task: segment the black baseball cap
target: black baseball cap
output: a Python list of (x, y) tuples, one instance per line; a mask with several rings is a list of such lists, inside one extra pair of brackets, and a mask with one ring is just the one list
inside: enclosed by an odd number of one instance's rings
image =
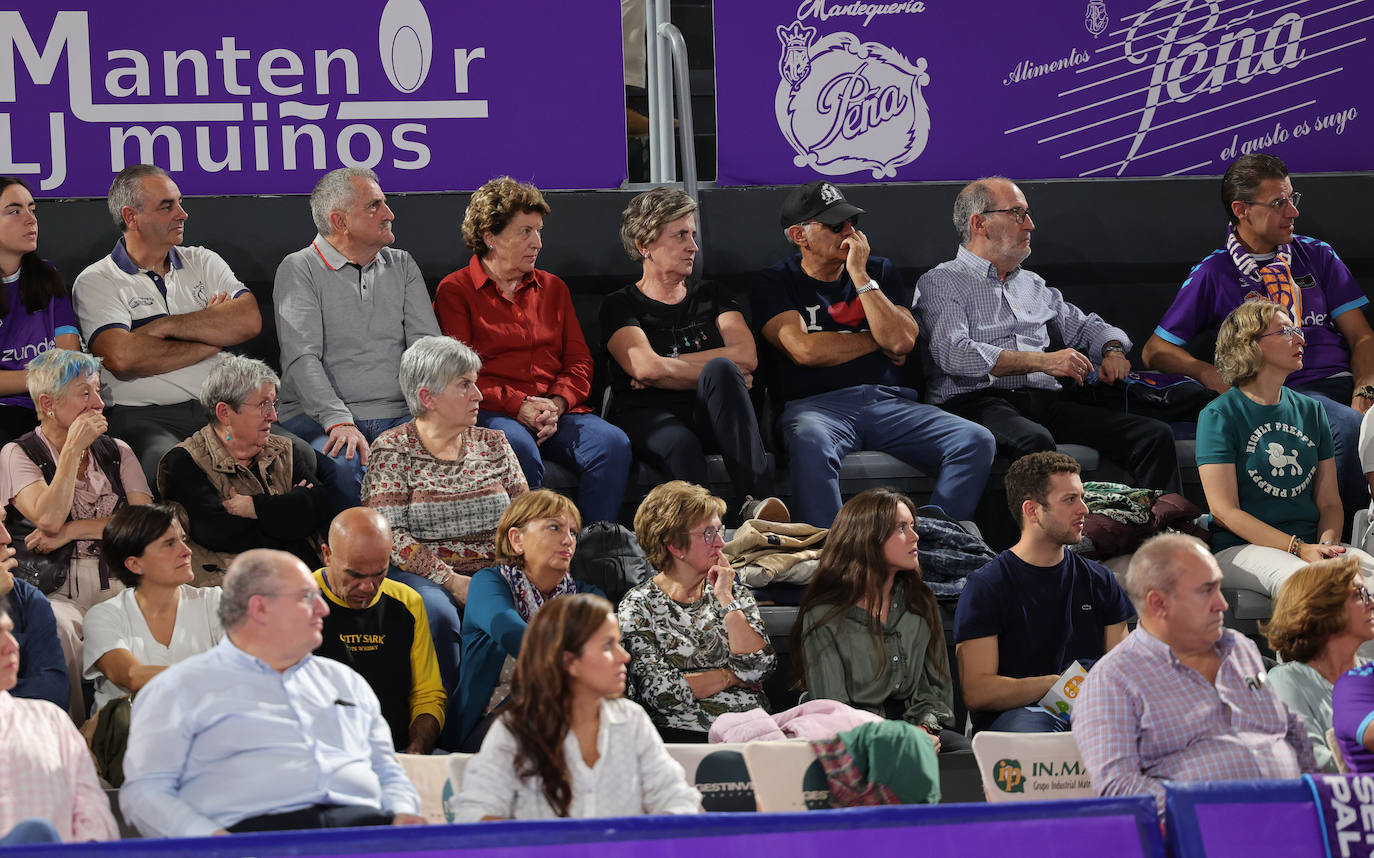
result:
[(863, 214), (864, 210), (848, 202), (838, 187), (824, 180), (817, 180), (795, 188), (785, 200), (781, 210), (780, 222), (783, 228), (813, 220), (831, 226), (841, 223), (857, 215)]

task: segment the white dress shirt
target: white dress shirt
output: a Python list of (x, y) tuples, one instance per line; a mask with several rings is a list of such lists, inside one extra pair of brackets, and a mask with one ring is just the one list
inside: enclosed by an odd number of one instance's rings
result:
[[(683, 767), (670, 756), (649, 717), (639, 705), (621, 698), (602, 701), (597, 743), (600, 755), (594, 767), (586, 766), (577, 737), (570, 731), (561, 744), (572, 784), (568, 818), (612, 817), (651, 814), (693, 814), (702, 812), (700, 793), (687, 783)], [(516, 740), (501, 717), (494, 722), (479, 751), (466, 767), (461, 790), (454, 802), (454, 822), (473, 822), (488, 816), (517, 819), (556, 819), (555, 811), (544, 796), (541, 780), (536, 776), (521, 779), (515, 771)]]
[(394, 755), (390, 731), (374, 694), (361, 675), (339, 662), (310, 655), (281, 673), (236, 647), (227, 635), (215, 648), (175, 664), (149, 682), (135, 699), (124, 765), (126, 780), (119, 794), (123, 815), (145, 836), (204, 836), (260, 814), (289, 812), (317, 804), (373, 806), (389, 813), (419, 813), (419, 797)]

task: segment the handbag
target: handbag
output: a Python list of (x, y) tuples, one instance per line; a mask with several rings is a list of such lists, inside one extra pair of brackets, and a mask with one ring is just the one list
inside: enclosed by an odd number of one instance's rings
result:
[[(37, 529), (11, 502), (6, 506), (5, 527), (11, 536), (11, 546), (15, 551), (16, 567), (13, 571), (14, 576), (26, 581), (47, 595), (57, 591), (67, 582), (76, 547), (76, 541), (70, 541), (55, 551), (44, 554), (33, 551), (27, 546), (25, 537)], [(126, 492), (119, 472), (120, 452), (112, 439), (101, 435), (90, 446), (93, 461), (101, 468), (118, 496), (115, 509), (126, 504)], [(50, 484), (55, 475), (56, 463), (35, 429), (14, 441), (30, 460), (38, 465), (45, 481)], [(102, 557), (101, 562), (101, 578), (102, 588), (108, 585), (109, 572)]]
[(1125, 380), (1126, 386), (1126, 412), (1170, 422), (1182, 422), (1195, 421), (1201, 409), (1216, 397), (1217, 393), (1188, 376), (1147, 371), (1130, 372)]

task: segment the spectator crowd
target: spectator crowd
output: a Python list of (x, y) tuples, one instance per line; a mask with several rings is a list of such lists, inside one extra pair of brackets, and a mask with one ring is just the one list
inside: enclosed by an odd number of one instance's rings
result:
[[(1285, 778), (1338, 766), (1374, 771), (1374, 670), (1361, 655), (1374, 637), (1373, 557), (1350, 542), (1350, 516), (1369, 505), (1374, 469), (1374, 340), (1361, 287), (1328, 244), (1294, 233), (1300, 197), (1279, 158), (1255, 153), (1236, 159), (1222, 180), (1227, 242), (1193, 269), (1134, 364), (1130, 336), (1024, 267), (1036, 225), (1023, 189), (1003, 176), (971, 181), (952, 201), (957, 254), (908, 285), (858, 226), (867, 213), (826, 180), (792, 189), (778, 223), (796, 252), (752, 277), (747, 301), (692, 274), (699, 249), (696, 200), (668, 186), (636, 195), (621, 216), (620, 241), (643, 275), (601, 301), (598, 350), (609, 372), (605, 402), (591, 402), (595, 362), (564, 280), (536, 266), (551, 206), (537, 187), (500, 176), (473, 193), (459, 229), (471, 259), (429, 292), (413, 257), (395, 246), (394, 213), (374, 171), (347, 167), (322, 176), (308, 201), (317, 237), (279, 263), (271, 297), (280, 350), (271, 363), (234, 353), (263, 327), (258, 300), (213, 249), (183, 243), (188, 214), (173, 176), (151, 164), (124, 168), (106, 198), (119, 240), (67, 286), (39, 253), (37, 204), (22, 180), (0, 177), (0, 500), (0, 843), (117, 838), (106, 788), (116, 788), (124, 820), (148, 837), (422, 822), (419, 796), (396, 754), (475, 753), (453, 806), (459, 820), (702, 812), (702, 800), (664, 744), (716, 740), (737, 715), (830, 700), (927, 757), (967, 750), (971, 732), (1072, 732), (1097, 792), (1163, 797), (1166, 781)], [(1144, 541), (1115, 571), (1082, 553), (1094, 489), (1061, 444), (1088, 445), (1133, 477), (1133, 491), (1152, 500), (1182, 488), (1173, 427), (1103, 396), (1141, 365), (1194, 380), (1216, 394), (1196, 416), (1198, 470), (1210, 515), (1205, 536), (1166, 533)], [(927, 521), (971, 522), (999, 457), (1007, 461), (1005, 492), (1018, 540), (961, 578), (948, 651), (941, 610), (946, 569), (920, 544)], [(816, 544), (796, 596), (788, 676), (729, 536), (746, 522)], [(626, 521), (647, 569), (620, 591), (575, 574), (583, 525), (621, 520), (635, 461), (661, 476)], [(841, 496), (840, 461), (859, 450), (883, 451), (934, 478), (929, 508), (890, 487)], [(1225, 623), (1224, 586), (1274, 597), (1266, 634), (1279, 665)], [(1072, 713), (1041, 705), (1067, 670), (1087, 671)], [(577, 475), (573, 497), (543, 487), (549, 461)], [(726, 464), (725, 498), (708, 490), (708, 454)], [(791, 508), (773, 497), (773, 459), (786, 464)], [(1195, 358), (1189, 343), (1215, 332), (1214, 359)]]

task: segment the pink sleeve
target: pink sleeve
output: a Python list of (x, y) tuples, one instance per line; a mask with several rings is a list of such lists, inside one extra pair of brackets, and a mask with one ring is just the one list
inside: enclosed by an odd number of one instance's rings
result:
[(131, 492), (139, 492), (152, 496), (146, 477), (136, 456), (127, 443), (119, 439), (114, 439), (120, 453), (120, 475), (125, 489), (126, 495)]
[(10, 442), (0, 452), (0, 507), (9, 504), (17, 494), (29, 485), (43, 480), (41, 468), (28, 457), (16, 443)]
[(100, 785), (92, 758), (83, 738), (65, 717), (61, 717), (56, 724), (64, 746), (62, 755), (65, 759), (68, 776), (72, 779), (71, 788), (72, 803), (71, 832), (72, 840), (77, 842), (119, 840), (121, 835), (112, 814), (109, 799)]

